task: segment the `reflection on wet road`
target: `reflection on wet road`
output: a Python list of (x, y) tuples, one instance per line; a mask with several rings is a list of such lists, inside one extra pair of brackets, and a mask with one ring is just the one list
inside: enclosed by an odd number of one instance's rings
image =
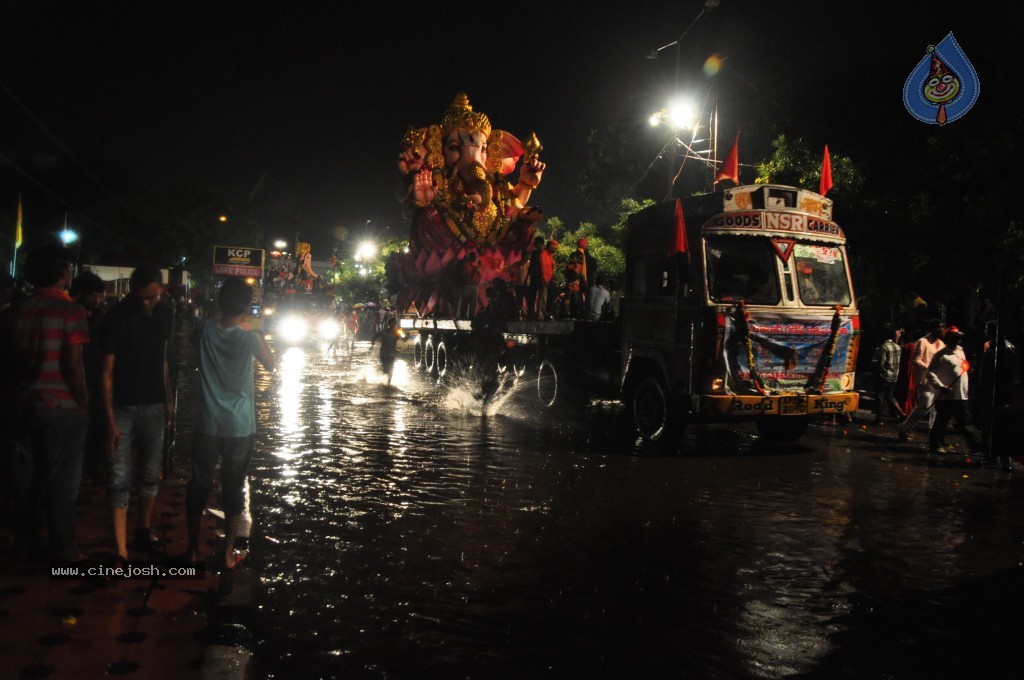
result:
[(251, 483), (255, 518), (253, 561), (262, 581), (256, 625), (258, 671), (265, 677), (421, 678), (654, 677), (734, 678), (823, 677), (947, 677), (949, 672), (995, 668), (1012, 643), (1001, 617), (1020, 612), (1021, 528), (1024, 523), (1020, 481), (997, 471), (926, 465), (923, 452), (883, 431), (815, 426), (797, 447), (766, 449), (749, 428), (705, 427), (688, 432), (684, 453), (656, 454), (639, 449), (619, 429), (620, 414), (614, 404), (595, 404), (577, 418), (537, 412), (512, 395), (494, 416), (482, 417), (466, 385), (436, 386), (401, 356), (390, 388), (377, 371), (376, 355), (363, 344), (334, 358), (310, 347), (283, 350), (277, 375), (258, 377), (258, 443)]

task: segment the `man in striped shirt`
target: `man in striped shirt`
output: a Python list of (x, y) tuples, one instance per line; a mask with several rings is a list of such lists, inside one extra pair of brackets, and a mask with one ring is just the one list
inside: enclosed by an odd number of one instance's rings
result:
[(26, 260), (27, 276), (34, 289), (34, 293), (12, 309), (4, 325), (5, 346), (4, 360), (8, 362), (4, 377), (4, 389), (11, 401), (4, 400), (17, 420), (12, 474), (15, 527), (18, 552), (27, 555), (37, 554), (41, 549), (41, 516), (45, 514), (51, 559), (65, 561), (84, 559), (75, 542), (75, 507), (81, 480), (88, 413), (88, 403), (82, 359), (82, 347), (89, 341), (85, 309), (68, 297), (66, 289), (72, 278), (69, 253), (60, 245), (45, 245), (33, 251)]

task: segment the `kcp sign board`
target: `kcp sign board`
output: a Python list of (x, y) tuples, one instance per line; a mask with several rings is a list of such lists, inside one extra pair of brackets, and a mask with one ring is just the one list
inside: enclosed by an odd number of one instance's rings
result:
[(240, 247), (214, 246), (213, 275), (262, 278), (264, 265), (264, 249)]

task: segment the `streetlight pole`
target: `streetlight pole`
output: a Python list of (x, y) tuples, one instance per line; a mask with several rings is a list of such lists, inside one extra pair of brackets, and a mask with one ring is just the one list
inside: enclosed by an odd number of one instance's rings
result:
[[(75, 231), (69, 228), (67, 223), (68, 217), (66, 212), (65, 215), (64, 226), (59, 235), (61, 241), (65, 248), (69, 248), (71, 244), (77, 241), (79, 235)], [(74, 255), (73, 270), (73, 277), (77, 277), (78, 271), (78, 255), (76, 251)]]

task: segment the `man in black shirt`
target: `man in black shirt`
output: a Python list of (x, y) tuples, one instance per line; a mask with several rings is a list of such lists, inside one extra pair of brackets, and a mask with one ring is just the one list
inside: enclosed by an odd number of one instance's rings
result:
[(127, 512), (131, 479), (131, 451), (137, 451), (140, 504), (134, 548), (151, 551), (161, 551), (164, 542), (150, 529), (151, 516), (160, 482), (164, 428), (174, 421), (174, 403), (171, 396), (167, 358), (167, 344), (171, 337), (173, 317), (168, 304), (160, 304), (163, 291), (162, 272), (155, 267), (141, 266), (134, 270), (130, 279), (129, 294), (106, 315), (101, 334), (103, 399), (107, 420), (107, 453), (110, 458), (110, 478), (108, 488), (117, 554), (120, 558), (127, 559)]

